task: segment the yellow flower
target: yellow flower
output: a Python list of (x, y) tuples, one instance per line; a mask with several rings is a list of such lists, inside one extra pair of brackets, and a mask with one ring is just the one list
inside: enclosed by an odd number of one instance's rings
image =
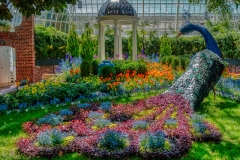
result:
[(117, 124), (111, 123), (109, 126), (109, 128), (113, 128), (117, 126)]
[(70, 143), (70, 142), (74, 140), (75, 137), (73, 136), (66, 136), (63, 140), (64, 143), (62, 144), (66, 145)]

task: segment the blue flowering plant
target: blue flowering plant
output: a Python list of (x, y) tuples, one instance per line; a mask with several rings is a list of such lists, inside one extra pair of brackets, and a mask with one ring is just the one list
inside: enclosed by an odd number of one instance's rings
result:
[(71, 110), (67, 109), (62, 109), (64, 110), (60, 110), (59, 114), (62, 116), (69, 116), (73, 115), (73, 112)]
[(122, 150), (127, 147), (129, 146), (129, 141), (128, 136), (118, 131), (112, 130), (107, 130), (106, 133), (103, 134), (101, 138), (100, 138), (98, 143), (98, 147), (104, 150), (111, 151)]
[(0, 104), (0, 113), (3, 113), (7, 111), (7, 105), (3, 104)]
[(62, 121), (63, 123), (63, 118), (59, 115), (54, 114), (50, 114), (42, 118), (38, 119), (38, 121), (36, 123), (39, 125), (44, 124), (48, 124), (52, 126), (55, 126), (61, 123)]
[(36, 146), (51, 147), (57, 146), (63, 144), (64, 140), (65, 136), (66, 138), (66, 133), (65, 135), (62, 131), (55, 129), (50, 129), (52, 130), (48, 130), (44, 132), (40, 132), (37, 136), (37, 139), (35, 143)]
[(148, 132), (141, 135), (140, 140), (139, 146), (140, 150), (141, 153), (148, 152), (160, 152), (166, 150), (170, 150), (170, 145), (168, 141), (166, 141), (166, 136), (163, 132), (159, 131), (152, 133)]
[(100, 106), (99, 105), (99, 109), (100, 109), (105, 112), (110, 112), (112, 104), (111, 102), (102, 102)]
[(145, 130), (149, 127), (149, 123), (146, 121), (138, 120), (140, 121), (137, 121), (133, 122), (132, 127), (135, 131), (136, 130), (140, 129)]

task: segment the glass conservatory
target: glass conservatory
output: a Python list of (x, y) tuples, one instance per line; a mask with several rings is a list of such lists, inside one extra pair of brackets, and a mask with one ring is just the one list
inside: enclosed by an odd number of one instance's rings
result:
[[(168, 31), (170, 34), (172, 30), (177, 30), (186, 22), (182, 17), (182, 13), (186, 10), (190, 11), (192, 17), (191, 22), (200, 24), (204, 24), (205, 19), (209, 19), (216, 22), (220, 19), (217, 15), (211, 14), (206, 10), (204, 2), (197, 5), (189, 4), (187, 0), (127, 0), (135, 9), (137, 14), (140, 19), (139, 27), (140, 29), (149, 31), (152, 30), (156, 30), (159, 35), (163, 35), (164, 31)], [(41, 16), (37, 16), (35, 19), (35, 24), (41, 24), (47, 26), (53, 26), (65, 32), (69, 32), (69, 23), (73, 22), (76, 24), (78, 33), (81, 34), (83, 31), (85, 23), (89, 23), (94, 29), (94, 34), (98, 34), (98, 30), (96, 17), (98, 16), (98, 12), (100, 8), (107, 0), (80, 0), (75, 6), (71, 5), (62, 13), (55, 13), (53, 10), (49, 11), (43, 12)], [(234, 27), (237, 28), (238, 26), (237, 24), (240, 18), (239, 13), (240, 9), (232, 9), (233, 15), (232, 20), (234, 23)], [(123, 26), (123, 30), (131, 30), (131, 26)]]

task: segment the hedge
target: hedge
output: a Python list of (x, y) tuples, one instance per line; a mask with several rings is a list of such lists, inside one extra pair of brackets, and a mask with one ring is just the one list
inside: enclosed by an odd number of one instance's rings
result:
[[(57, 30), (55, 28), (51, 27), (46, 28), (42, 26), (35, 26), (35, 43), (36, 57), (37, 59), (56, 58), (64, 58), (66, 53), (66, 48), (67, 34)], [(205, 49), (205, 45), (204, 40), (202, 36), (191, 36), (185, 37), (183, 36), (178, 38), (174, 37), (169, 37), (171, 48), (172, 46), (172, 51), (171, 55), (190, 57), (193, 54), (197, 53), (197, 52)], [(214, 36), (222, 54), (224, 58), (235, 59), (240, 59), (240, 32), (230, 32), (227, 34), (218, 34)], [(146, 37), (144, 41), (144, 51), (146, 55), (151, 55), (154, 53), (158, 53), (161, 45), (161, 39), (156, 36), (154, 38), (150, 38)], [(113, 56), (113, 48), (114, 40), (111, 36), (106, 38), (105, 44), (106, 52), (109, 56)], [(123, 53), (131, 53), (128, 46), (131, 41), (127, 40), (132, 37), (123, 37)], [(138, 48), (142, 46), (143, 40), (139, 36)], [(97, 47), (98, 43), (94, 43), (96, 49)]]
[(34, 30), (35, 46), (35, 51), (36, 59), (49, 59), (47, 58), (54, 59), (60, 59), (65, 57), (66, 53), (66, 45), (68, 34), (67, 34), (63, 32), (59, 31), (53, 27), (35, 26)]

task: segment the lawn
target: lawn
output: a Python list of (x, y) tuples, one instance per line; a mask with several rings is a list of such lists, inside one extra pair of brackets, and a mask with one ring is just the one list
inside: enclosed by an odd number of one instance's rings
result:
[[(201, 115), (205, 115), (206, 119), (217, 127), (222, 135), (222, 141), (218, 144), (213, 143), (209, 142), (206, 143), (202, 142), (200, 143), (194, 142), (188, 154), (184, 155), (181, 159), (231, 159), (235, 160), (240, 159), (240, 125), (239, 127), (240, 119), (240, 106), (239, 102), (217, 96), (215, 101), (213, 98), (212, 92), (208, 97), (206, 97), (197, 111)], [(25, 137), (28, 135), (22, 131), (22, 123), (43, 117), (45, 114), (57, 111), (61, 109), (67, 108), (67, 106), (60, 105), (57, 107), (53, 107), (25, 112), (7, 114), (5, 115), (1, 115), (0, 128), (0, 159), (27, 159), (29, 158), (17, 152), (17, 148), (16, 144), (17, 140), (21, 137)], [(130, 102), (134, 100), (139, 99), (145, 98), (150, 95), (146, 93), (141, 95), (137, 95), (127, 98), (120, 98), (115, 100), (115, 102), (120, 103)], [(90, 159), (86, 157), (77, 153), (69, 153), (54, 159)], [(128, 159), (139, 159), (141, 158), (135, 157), (128, 157)], [(151, 95), (157, 94), (156, 92)]]

